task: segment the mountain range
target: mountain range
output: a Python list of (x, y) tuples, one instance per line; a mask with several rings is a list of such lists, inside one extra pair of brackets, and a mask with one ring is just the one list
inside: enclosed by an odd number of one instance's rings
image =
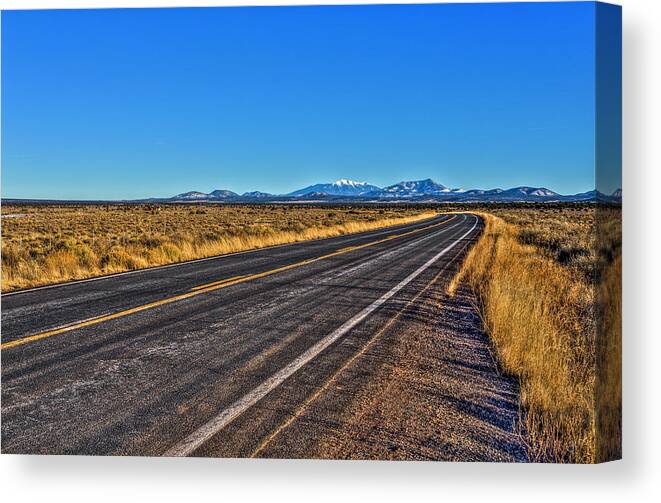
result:
[(241, 202), (254, 200), (265, 201), (299, 201), (303, 202), (318, 201), (372, 201), (453, 202), (515, 202), (536, 201), (545, 202), (562, 201), (566, 202), (595, 201), (619, 202), (622, 196), (620, 188), (608, 195), (593, 191), (570, 195), (561, 195), (547, 188), (523, 186), (506, 189), (497, 188), (491, 189), (475, 189), (449, 188), (431, 179), (404, 181), (385, 187), (379, 187), (366, 182), (360, 182), (347, 179), (341, 179), (331, 183), (318, 183), (284, 194), (273, 194), (257, 191), (247, 192), (240, 194), (227, 190), (215, 190), (209, 193), (193, 191), (183, 193), (163, 200), (173, 202), (230, 202), (234, 201)]

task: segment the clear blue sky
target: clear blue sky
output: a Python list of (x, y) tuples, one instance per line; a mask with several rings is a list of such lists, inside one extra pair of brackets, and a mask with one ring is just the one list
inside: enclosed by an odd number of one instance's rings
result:
[(594, 66), (595, 52), (594, 5), (590, 3), (253, 8), (135, 9), (2, 12), (2, 197), (108, 199), (168, 196), (189, 190), (228, 189), (241, 192), (254, 189), (281, 194), (309, 184), (343, 178), (362, 180), (381, 186), (407, 179), (432, 178), (451, 187), (487, 188), (523, 185), (544, 186), (566, 194), (594, 189)]

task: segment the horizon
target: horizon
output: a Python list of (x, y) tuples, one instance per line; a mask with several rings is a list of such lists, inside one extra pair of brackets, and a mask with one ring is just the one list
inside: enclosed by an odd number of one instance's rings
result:
[[(213, 187), (211, 190), (195, 188), (174, 194), (155, 196), (141, 197), (130, 199), (123, 198), (117, 199), (94, 199), (90, 198), (82, 199), (66, 199), (44, 198), (2, 196), (2, 199), (15, 200), (42, 200), (65, 201), (110, 201), (114, 202), (119, 201), (136, 201), (150, 199), (166, 199), (192, 192), (207, 194), (207, 195), (215, 191), (229, 191), (241, 196), (248, 193), (255, 192), (264, 193), (276, 197), (288, 196), (292, 193), (316, 185), (329, 185), (344, 181), (372, 185), (382, 189), (403, 183), (430, 181), (441, 184), (452, 190), (460, 190), (464, 191), (475, 190), (492, 190), (497, 189), (508, 190), (520, 188), (546, 189), (555, 192), (561, 196), (567, 196), (576, 195), (592, 191), (598, 191), (598, 189), (594, 188), (578, 192), (568, 193), (562, 193), (555, 190), (551, 187), (538, 186), (527, 184), (513, 186), (481, 187), (450, 187), (435, 179), (428, 177), (420, 179), (402, 180), (382, 186), (371, 183), (369, 180), (357, 180), (346, 178), (342, 178), (331, 181), (320, 180), (320, 181), (312, 184), (295, 188), (286, 192), (278, 193), (271, 192), (255, 189), (240, 191), (234, 190), (230, 187)], [(623, 189), (617, 186), (611, 193), (602, 193), (605, 195), (610, 195), (614, 192)]]
[[(245, 194), (256, 192), (267, 194), (274, 197), (293, 197), (291, 193), (317, 185), (330, 185), (337, 184), (341, 182), (350, 182), (361, 184), (376, 185), (364, 180), (354, 180), (347, 178), (343, 178), (333, 181), (321, 181), (317, 183), (289, 191), (285, 193), (270, 193), (259, 190), (253, 190), (238, 192), (227, 187), (216, 187), (207, 191), (194, 189), (170, 195), (130, 199), (60, 199), (38, 198), (19, 198), (4, 196), (1, 199), (14, 200), (33, 200), (37, 201), (41, 200), (48, 201), (46, 200), (69, 202), (87, 202), (106, 201), (110, 202), (135, 201), (145, 201), (151, 199), (170, 199), (190, 193), (199, 193), (207, 195), (215, 191), (230, 191), (241, 197)], [(525, 185), (510, 187), (473, 187), (469, 188), (465, 187), (445, 187), (454, 191), (457, 190), (465, 191), (476, 190), (492, 190), (496, 189), (511, 190), (519, 188), (545, 189), (550, 190), (561, 196), (570, 196), (577, 195), (593, 191), (599, 193), (600, 191), (596, 188), (585, 191), (573, 193), (561, 193), (556, 191), (549, 187)], [(375, 186), (382, 189), (404, 183), (429, 181), (445, 185), (432, 178), (425, 178), (416, 180), (404, 180), (383, 186)], [(618, 191), (622, 191), (622, 187), (618, 187), (610, 193), (600, 193), (608, 197)]]
[[(11, 11), (2, 13), (2, 199), (123, 200), (167, 197), (190, 191), (231, 190), (240, 194), (253, 190), (283, 195), (306, 186), (343, 178), (364, 180), (381, 188), (401, 181), (431, 178), (451, 188), (486, 189), (523, 186), (544, 187), (564, 195), (595, 190), (594, 3), (554, 4), (470, 4), (201, 8), (107, 9), (55, 11)], [(610, 193), (622, 184), (616, 179), (604, 188)]]
[[(183, 194), (189, 192), (198, 192), (208, 194), (216, 190), (227, 190), (240, 195), (251, 192), (263, 192), (275, 196), (285, 196), (293, 192), (316, 185), (323, 184), (336, 184), (342, 182), (351, 182), (361, 184), (367, 184), (375, 186), (381, 189), (402, 183), (430, 181), (443, 185), (448, 189), (457, 190), (486, 190), (501, 189), (506, 190), (523, 187), (527, 187), (552, 190), (560, 195), (573, 195), (597, 189), (594, 188), (583, 191), (571, 193), (562, 193), (555, 190), (551, 187), (547, 187), (525, 184), (504, 187), (464, 187), (466, 186), (454, 187), (450, 186), (432, 177), (400, 180), (385, 185), (381, 185), (373, 183), (369, 180), (360, 180), (352, 178), (343, 177), (335, 180), (320, 180), (314, 183), (297, 187), (282, 193), (276, 193), (255, 189), (243, 191), (232, 190), (232, 187), (214, 187), (208, 191), (203, 189), (192, 189), (165, 197), (169, 197)], [(613, 190), (621, 190), (620, 186)]]

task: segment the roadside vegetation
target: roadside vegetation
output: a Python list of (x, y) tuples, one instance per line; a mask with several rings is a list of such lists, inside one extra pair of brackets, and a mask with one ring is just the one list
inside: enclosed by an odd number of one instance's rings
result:
[(480, 213), (485, 220), (485, 230), (480, 240), (468, 255), (462, 270), (451, 286), (451, 293), (461, 280), (467, 281), (478, 296), (481, 315), (502, 369), (519, 380), (521, 395), (521, 429), (527, 440), (530, 459), (534, 461), (589, 463), (619, 458), (621, 451), (621, 231), (620, 209), (612, 208), (595, 209), (594, 205), (495, 207)]
[(2, 292), (143, 268), (276, 245), (370, 230), (432, 217), (435, 212), (413, 207), (377, 207), (266, 205), (48, 205), (2, 205), (2, 234)]

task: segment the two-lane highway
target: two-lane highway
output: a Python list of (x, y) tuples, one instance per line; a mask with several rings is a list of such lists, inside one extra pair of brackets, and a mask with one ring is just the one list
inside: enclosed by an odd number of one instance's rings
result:
[(435, 277), (453, 274), (458, 259), (479, 234), (482, 222), (472, 214), (456, 214), (371, 232), (288, 245), (9, 294), (2, 295), (2, 453), (248, 456), (335, 372), (389, 322), (395, 314)]

